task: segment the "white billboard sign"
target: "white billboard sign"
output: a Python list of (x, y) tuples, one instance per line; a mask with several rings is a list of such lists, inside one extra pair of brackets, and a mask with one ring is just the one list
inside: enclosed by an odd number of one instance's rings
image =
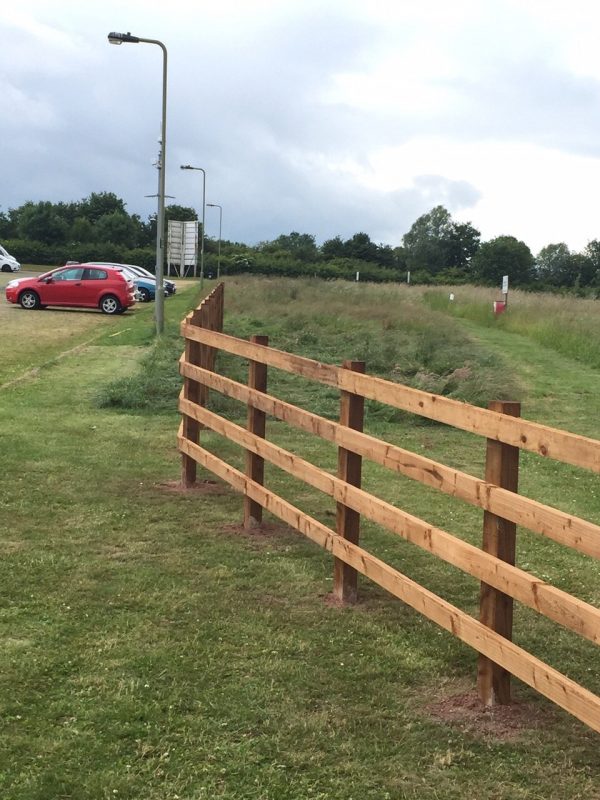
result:
[[(196, 277), (197, 271), (198, 239), (198, 221), (180, 221), (168, 220), (167, 255), (168, 275), (174, 274), (180, 276), (185, 276), (191, 273)], [(173, 266), (174, 273), (170, 272)]]

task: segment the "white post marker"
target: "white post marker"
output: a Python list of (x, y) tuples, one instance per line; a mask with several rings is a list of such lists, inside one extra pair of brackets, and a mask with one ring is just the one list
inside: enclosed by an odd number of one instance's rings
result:
[(360, 274), (358, 270), (356, 273), (356, 280), (358, 283), (359, 279)]
[(508, 303), (508, 294), (509, 276), (505, 274), (502, 279), (502, 292), (504, 300), (505, 308), (507, 307)]
[(411, 274), (409, 270), (407, 273), (407, 284), (410, 285), (410, 280)]

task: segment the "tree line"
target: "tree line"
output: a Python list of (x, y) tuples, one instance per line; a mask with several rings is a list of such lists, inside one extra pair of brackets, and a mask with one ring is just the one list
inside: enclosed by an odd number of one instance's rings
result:
[[(439, 205), (415, 221), (398, 246), (373, 242), (367, 233), (360, 232), (347, 239), (337, 236), (318, 245), (312, 234), (293, 232), (252, 246), (225, 240), (221, 245), (221, 269), (226, 273), (248, 272), (289, 276), (312, 275), (325, 278), (344, 278), (377, 281), (406, 281), (409, 272), (413, 283), (429, 284), (468, 283), (497, 286), (505, 274), (509, 276), (510, 285), (526, 288), (578, 290), (593, 293), (600, 288), (600, 240), (591, 240), (581, 252), (572, 252), (564, 242), (548, 244), (535, 257), (524, 242), (506, 234), (481, 243), (481, 234), (470, 222), (462, 223), (454, 220), (446, 208)], [(152, 270), (155, 262), (156, 214), (143, 221), (138, 214), (128, 214), (124, 200), (109, 192), (100, 192), (75, 202), (28, 202), (15, 209), (0, 213), (0, 241), (23, 262), (53, 265), (70, 260), (99, 260), (138, 263)], [(165, 220), (195, 220), (198, 215), (193, 208), (172, 204), (165, 208)], [(205, 262), (208, 273), (215, 270), (217, 246), (214, 239), (205, 238)]]

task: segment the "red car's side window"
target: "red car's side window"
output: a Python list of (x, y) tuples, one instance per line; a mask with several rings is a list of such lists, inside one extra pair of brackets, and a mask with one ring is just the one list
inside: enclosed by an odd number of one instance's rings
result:
[(95, 268), (88, 268), (84, 270), (83, 280), (107, 280), (108, 274), (106, 270), (99, 269)]
[(56, 282), (59, 281), (78, 280), (82, 280), (83, 268), (74, 268), (72, 269), (64, 270), (57, 272), (52, 275), (52, 280)]

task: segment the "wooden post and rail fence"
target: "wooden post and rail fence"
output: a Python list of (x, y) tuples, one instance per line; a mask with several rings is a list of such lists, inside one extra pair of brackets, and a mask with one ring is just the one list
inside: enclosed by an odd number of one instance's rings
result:
[[(365, 374), (364, 362), (346, 361), (339, 367), (271, 348), (265, 336), (254, 336), (249, 342), (223, 333), (223, 287), (221, 283), (180, 325), (186, 348), (179, 365), (184, 382), (178, 405), (183, 417), (178, 436), (184, 486), (194, 483), (198, 463), (244, 495), (244, 526), (260, 525), (264, 508), (334, 555), (334, 595), (349, 604), (356, 601), (359, 572), (479, 652), (477, 683), (480, 699), (487, 705), (511, 702), (510, 678), (515, 676), (600, 733), (600, 697), (512, 642), (514, 599), (594, 643), (600, 644), (600, 609), (515, 566), (516, 525), (521, 526), (593, 558), (600, 558), (600, 526), (518, 494), (519, 451), (523, 450), (600, 473), (600, 441), (521, 419), (519, 403), (494, 402), (484, 409)], [(485, 437), (487, 450), (484, 480), (362, 432), (365, 399), (373, 400)], [(361, 463), (364, 458), (483, 509), (483, 537), (481, 549), (361, 489)], [(479, 620), (433, 593), (364, 549), (358, 542), (361, 515), (481, 581)], [(272, 367), (340, 390), (340, 422), (327, 419), (267, 394), (267, 368)], [(335, 532), (264, 486), (265, 460), (331, 497), (338, 504)], [(267, 414), (338, 446), (338, 472), (335, 476), (265, 439)], [(245, 473), (236, 469), (200, 445), (200, 429), (207, 428), (246, 449)], [(209, 389), (248, 405), (246, 429), (206, 408)], [(219, 350), (250, 362), (247, 386), (215, 372), (215, 355)]]

